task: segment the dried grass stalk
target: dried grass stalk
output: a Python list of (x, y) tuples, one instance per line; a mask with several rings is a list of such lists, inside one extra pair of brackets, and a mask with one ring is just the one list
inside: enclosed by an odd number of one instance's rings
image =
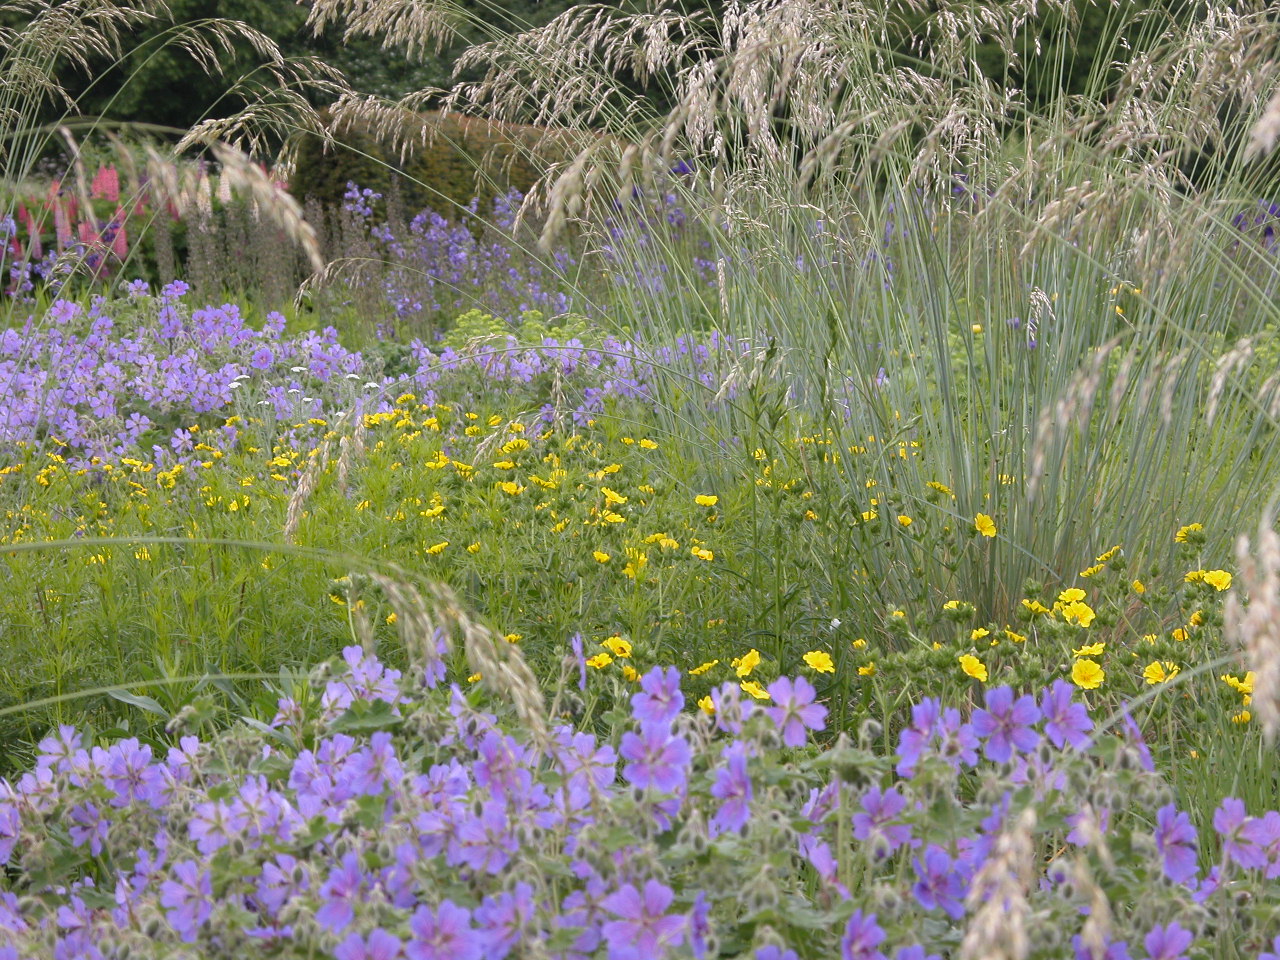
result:
[(1242, 649), (1246, 669), (1254, 673), (1251, 712), (1257, 719), (1266, 740), (1272, 742), (1280, 725), (1280, 536), (1276, 533), (1274, 514), (1270, 510), (1260, 519), (1256, 539), (1256, 553), (1246, 535), (1241, 535), (1237, 542), (1238, 577), (1224, 604), (1224, 634)]
[(1027, 922), (1029, 911), (1027, 892), (1034, 881), (1036, 865), (1032, 834), (1037, 819), (1033, 807), (1022, 811), (1014, 824), (999, 835), (990, 856), (976, 874), (966, 899), (972, 918), (960, 945), (959, 960), (1024, 960), (1030, 950)]

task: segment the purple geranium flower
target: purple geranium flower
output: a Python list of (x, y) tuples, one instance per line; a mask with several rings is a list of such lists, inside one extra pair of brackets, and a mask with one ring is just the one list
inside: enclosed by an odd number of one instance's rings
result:
[(862, 812), (855, 813), (852, 819), (855, 838), (871, 845), (875, 859), (882, 859), (913, 838), (910, 825), (894, 822), (906, 807), (906, 800), (894, 787), (883, 792), (878, 785), (870, 788), (862, 799)]
[(1252, 841), (1248, 829), (1251, 819), (1246, 814), (1245, 806), (1242, 800), (1232, 797), (1225, 797), (1213, 815), (1213, 827), (1222, 840), (1224, 857), (1248, 869), (1259, 869), (1267, 865), (1267, 857), (1263, 850)]
[(913, 886), (912, 893), (925, 910), (941, 909), (953, 920), (960, 920), (964, 914), (964, 907), (961, 899), (965, 891), (965, 879), (959, 861), (954, 862), (943, 848), (932, 843), (926, 850), (923, 861), (913, 857), (913, 864), (918, 880)]
[(807, 730), (821, 731), (825, 728), (825, 719), (829, 710), (824, 706), (814, 702), (816, 690), (806, 678), (798, 677), (793, 680), (783, 676), (768, 686), (769, 695), (777, 706), (767, 708), (766, 712), (781, 731), (784, 744), (790, 747), (801, 747), (807, 742)]
[(601, 931), (608, 946), (608, 960), (654, 960), (663, 955), (668, 947), (680, 946), (684, 938), (686, 918), (680, 915), (670, 915), (665, 912), (674, 899), (674, 891), (653, 879), (646, 881), (642, 894), (634, 885), (627, 884), (601, 901), (602, 907), (619, 918), (603, 924)]
[(1193, 936), (1191, 932), (1182, 928), (1176, 921), (1164, 926), (1156, 925), (1144, 939), (1144, 944), (1150, 960), (1185, 960), (1185, 952), (1192, 942)]
[(1006, 685), (986, 691), (985, 708), (975, 710), (971, 721), (976, 735), (986, 740), (984, 751), (989, 760), (999, 763), (1009, 763), (1015, 749), (1025, 753), (1031, 751), (1038, 745), (1041, 736), (1030, 727), (1041, 719), (1041, 712), (1032, 696), (1027, 695), (1014, 699), (1013, 691)]
[(908, 777), (913, 774), (921, 756), (936, 735), (942, 712), (940, 702), (934, 698), (927, 698), (912, 706), (912, 719), (910, 725), (901, 732), (898, 752), (899, 760), (897, 771), (900, 776)]
[(634, 695), (631, 700), (634, 718), (641, 724), (668, 724), (677, 716), (684, 705), (685, 699), (680, 690), (680, 673), (676, 667), (654, 667), (641, 678), (641, 692)]
[(741, 830), (750, 819), (750, 802), (753, 794), (752, 782), (747, 769), (749, 755), (747, 745), (736, 741), (725, 748), (722, 755), (728, 763), (717, 771), (716, 779), (710, 790), (710, 794), (723, 802), (711, 819), (712, 834)]
[(1051, 687), (1045, 689), (1041, 697), (1040, 706), (1045, 722), (1044, 732), (1052, 744), (1060, 750), (1066, 743), (1076, 749), (1083, 749), (1089, 745), (1088, 732), (1093, 728), (1093, 724), (1084, 705), (1073, 701), (1074, 685), (1058, 678)]
[(204, 925), (212, 914), (212, 899), (213, 895), (211, 876), (207, 870), (202, 871), (195, 861), (189, 860), (174, 864), (172, 871), (173, 879), (164, 881), (160, 889), (160, 905), (165, 908), (169, 923), (185, 943), (195, 942), (199, 928)]
[(850, 916), (841, 940), (841, 960), (886, 960), (885, 955), (876, 948), (885, 940), (885, 932), (876, 922), (876, 913), (864, 915), (861, 910), (857, 910)]
[(644, 725), (639, 734), (628, 732), (622, 738), (619, 752), (623, 759), (631, 761), (624, 766), (623, 775), (628, 782), (641, 789), (652, 788), (665, 793), (677, 792), (685, 783), (687, 770), (691, 759), (691, 748), (684, 738), (673, 735), (661, 726)]
[(412, 960), (481, 960), (484, 956), (484, 939), (471, 927), (471, 912), (445, 899), (434, 912), (428, 905), (419, 906), (408, 922), (413, 938), (404, 947), (405, 956)]
[(333, 867), (318, 892), (324, 901), (315, 915), (316, 922), (332, 932), (340, 933), (354, 921), (354, 904), (361, 901), (365, 894), (366, 877), (362, 869), (358, 855), (354, 853), (347, 853), (340, 863)]
[(372, 931), (367, 938), (363, 938), (357, 933), (352, 933), (334, 949), (335, 960), (396, 960), (401, 954), (402, 943), (398, 938), (384, 930), (379, 928)]
[(1197, 832), (1186, 813), (1179, 813), (1173, 804), (1167, 804), (1158, 810), (1155, 837), (1157, 848), (1162, 857), (1165, 874), (1176, 883), (1185, 883), (1193, 878), (1197, 872)]
[(1071, 941), (1075, 956), (1075, 960), (1132, 960), (1126, 942), (1122, 940), (1116, 941), (1104, 940), (1102, 957), (1097, 957), (1085, 943), (1080, 935), (1074, 935)]

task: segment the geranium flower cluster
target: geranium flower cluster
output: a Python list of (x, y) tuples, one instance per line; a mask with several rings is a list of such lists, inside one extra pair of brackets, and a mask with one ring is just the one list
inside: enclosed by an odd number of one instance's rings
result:
[(895, 758), (840, 737), (816, 751), (808, 739), (824, 730), (827, 710), (804, 678), (775, 680), (762, 707), (729, 682), (714, 691), (712, 713), (688, 708), (674, 668), (650, 669), (631, 699), (631, 715), (606, 732), (561, 725), (540, 736), (483, 707), (484, 690), (445, 684), (438, 658), (403, 675), (354, 646), (336, 668), (317, 673), (313, 694), (281, 696), (277, 715), (203, 740), (187, 735), (168, 748), (131, 738), (108, 742), (64, 726), (42, 741), (33, 768), (12, 785), (0, 780), (0, 959), (241, 955), (259, 949), (281, 957), (480, 960), (522, 956), (632, 958), (747, 956), (760, 960), (839, 957), (843, 960), (918, 960), (954, 954), (973, 929), (992, 937), (1030, 934), (1039, 957), (1182, 959), (1196, 941), (1212, 955), (1214, 930), (1237, 937), (1232, 912), (1274, 903), (1280, 866), (1280, 812), (1250, 818), (1240, 800), (1226, 798), (1212, 822), (1221, 856), (1202, 877), (1198, 831), (1171, 801), (1132, 720), (1103, 735), (1063, 682), (1034, 696), (996, 687), (969, 716), (930, 700), (915, 706)]
[(276, 424), (291, 437), (348, 410), (369, 413), (391, 411), (395, 395), (408, 385), (433, 403), (437, 389), (469, 373), (477, 378), (477, 393), (501, 383), (535, 390), (541, 379), (572, 378), (582, 386), (574, 416), (580, 423), (602, 411), (608, 398), (650, 400), (654, 367), (686, 357), (707, 386), (715, 380), (715, 358), (729, 347), (716, 336), (706, 346), (684, 342), (647, 353), (632, 343), (609, 339), (589, 348), (576, 339), (562, 344), (550, 338), (538, 346), (521, 345), (514, 339), (476, 351), (434, 350), (418, 339), (408, 344), (413, 366), (405, 376), (385, 376), (382, 361), (343, 348), (333, 327), (286, 337), (284, 316), (273, 312), (255, 329), (235, 304), (190, 308), (185, 284), (176, 280), (151, 297), (144, 282), (137, 280), (124, 300), (95, 299), (87, 309), (72, 301), (56, 301), (44, 315), (0, 333), (0, 444), (31, 443), (51, 437), (72, 466), (86, 466), (92, 458), (110, 462), (138, 453), (161, 464), (195, 460), (190, 424), (205, 414), (235, 415)]

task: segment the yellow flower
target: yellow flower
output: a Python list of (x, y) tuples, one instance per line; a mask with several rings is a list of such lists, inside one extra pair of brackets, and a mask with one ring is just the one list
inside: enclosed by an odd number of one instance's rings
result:
[(498, 488), (509, 495), (515, 496), (523, 492), (525, 488), (517, 482), (509, 481), (497, 483)]
[(1191, 523), (1178, 529), (1175, 535), (1175, 542), (1182, 543), (1188, 543), (1190, 535), (1203, 531), (1203, 525), (1199, 523)]
[(482, 677), (481, 673), (477, 672), (467, 677), (467, 682), (472, 684), (478, 682)]
[(693, 546), (691, 550), (692, 555), (705, 561), (712, 561), (714, 558), (714, 552), (709, 549), (696, 546)]
[(515, 462), (508, 460), (493, 462), (493, 468), (506, 470), (515, 468)]
[(1101, 655), (1104, 651), (1106, 646), (1105, 642), (1098, 642), (1093, 644), (1084, 646), (1076, 650), (1073, 650), (1073, 656), (1078, 657), (1089, 657)]
[(632, 667), (628, 664), (622, 664), (622, 671), (624, 678), (627, 682), (635, 682), (639, 680), (639, 673)]
[(1204, 574), (1204, 582), (1208, 583), (1220, 592), (1229, 589), (1232, 583), (1232, 576), (1229, 572), (1222, 570), (1212, 570)]
[(1026, 636), (1015, 632), (1007, 628), (1004, 631), (1005, 636), (1011, 641), (1015, 643), (1025, 643), (1027, 639)]
[(972, 655), (966, 654), (959, 657), (958, 661), (964, 673), (969, 676), (982, 682), (986, 682), (988, 678), (988, 674), (987, 667), (976, 657)]
[(869, 523), (874, 520), (879, 516), (875, 510), (868, 511), (862, 512), (861, 516), (863, 521)]
[(947, 496), (954, 498), (954, 493), (947, 485), (934, 481), (930, 481), (925, 484), (929, 488), (937, 491)]
[(1203, 610), (1196, 610), (1189, 616), (1189, 625), (1194, 626), (1200, 626), (1204, 624), (1205, 620), (1205, 616)]
[(865, 666), (860, 666), (857, 671), (860, 676), (873, 676), (876, 671), (876, 664), (873, 662)]
[(606, 563), (611, 559), (611, 555), (602, 551), (596, 550), (593, 554), (594, 559), (600, 563)]
[(1068, 588), (1060, 593), (1058, 599), (1060, 603), (1067, 604), (1084, 600), (1086, 595), (1085, 591), (1079, 588)]
[(694, 668), (692, 668), (688, 671), (690, 675), (696, 676), (701, 675), (717, 665), (720, 661), (717, 659), (711, 661), (705, 662)]
[(627, 497), (620, 495), (615, 491), (607, 487), (601, 487), (601, 492), (605, 497), (608, 504), (621, 504), (627, 502)]
[(1251, 721), (1251, 712), (1248, 710), (1242, 710), (1231, 717), (1231, 723), (1246, 724)]
[(1037, 600), (1022, 599), (1022, 605), (1029, 610), (1033, 616), (1040, 616), (1048, 614), (1051, 611)]
[(523, 635), (518, 633), (512, 632), (504, 635), (503, 639), (510, 644), (514, 644), (523, 639)]
[(953, 599), (944, 603), (942, 609), (945, 610), (959, 610), (961, 601)]
[(1077, 686), (1083, 689), (1097, 689), (1105, 679), (1105, 672), (1096, 661), (1089, 659), (1079, 659), (1074, 663), (1071, 673), (1072, 682)]
[(1187, 572), (1184, 576), (1184, 582), (1193, 583), (1202, 582), (1206, 571), (1202, 570), (1194, 570)]
[(1155, 644), (1158, 638), (1156, 634), (1145, 634), (1141, 639), (1145, 642), (1149, 644)]
[(835, 673), (835, 668), (834, 663), (830, 655), (824, 651), (810, 651), (803, 655), (803, 660), (805, 664), (815, 671), (821, 673)]
[(1133, 580), (1131, 585), (1134, 592), (1140, 595), (1146, 593), (1146, 588), (1142, 581), (1136, 579)]
[(898, 515), (896, 519), (899, 524), (904, 527), (909, 527), (913, 521), (913, 518), (908, 515)]
[(659, 542), (659, 546), (664, 549), (675, 549), (679, 547), (679, 542), (668, 537), (664, 537)]
[(741, 658), (734, 658), (731, 662), (731, 666), (736, 669), (736, 673), (739, 678), (745, 678), (749, 676), (754, 669), (761, 661), (761, 657), (757, 649), (753, 648)]
[(865, 639), (860, 637), (856, 639), (851, 642), (851, 646), (857, 649), (861, 649), (867, 646)]
[(1189, 635), (1186, 629), (1182, 628), (1178, 628), (1172, 631), (1171, 635), (1174, 640), (1180, 642), (1185, 642), (1188, 638)]
[(615, 635), (605, 639), (601, 645), (607, 648), (611, 654), (619, 658), (627, 658), (631, 657), (632, 651), (632, 645), (627, 641), (619, 636)]
[(1105, 564), (1097, 564), (1087, 568), (1079, 573), (1079, 576), (1083, 578), (1089, 578), (1095, 575), (1105, 569)]
[(450, 542), (446, 540), (435, 544), (427, 548), (425, 552), (430, 555), (437, 555), (443, 552)]
[(976, 532), (985, 537), (992, 538), (996, 536), (997, 530), (994, 520), (988, 515), (979, 513), (975, 518), (974, 525)]
[(989, 631), (984, 628), (976, 628), (971, 631), (971, 640), (976, 641), (989, 635)]
[(983, 331), (983, 327), (980, 323), (975, 323), (971, 325), (971, 332), (975, 335), (980, 335)]
[(586, 660), (586, 665), (590, 666), (596, 669), (602, 669), (613, 662), (613, 658), (607, 653), (602, 652)]
[(1247, 696), (1252, 694), (1254, 685), (1255, 675), (1253, 671), (1248, 671), (1243, 679), (1230, 675), (1221, 675), (1220, 679), (1235, 690), (1243, 695)]
[(1169, 661), (1153, 661), (1143, 669), (1143, 677), (1148, 685), (1155, 685), (1169, 681), (1180, 672), (1180, 667)]
[(479, 552), (480, 548), (480, 543), (472, 543), (466, 548), (468, 552), (474, 554)]
[(1075, 622), (1082, 627), (1088, 628), (1095, 618), (1095, 613), (1092, 608), (1082, 602), (1072, 602), (1064, 605), (1061, 611), (1064, 619), (1068, 622)]
[(603, 520), (609, 523), (620, 523), (625, 522), (625, 517), (613, 511), (607, 510), (601, 514)]
[(695, 503), (700, 506), (709, 507), (715, 506), (718, 502), (718, 496), (714, 495), (697, 495), (695, 498)]
[(754, 681), (745, 681), (740, 684), (741, 689), (749, 694), (755, 699), (764, 700), (770, 699), (770, 696), (764, 688)]
[(1121, 549), (1121, 545), (1116, 545), (1097, 557), (1094, 563), (1101, 564), (1107, 564), (1112, 558), (1118, 554)]
[(398, 621), (398, 617), (396, 613), (392, 612), (385, 617), (385, 622), (390, 625), (394, 625)]
[(709, 716), (715, 714), (715, 708), (714, 703), (710, 695), (706, 695), (697, 701), (697, 705), (703, 712)]
[(639, 446), (644, 449), (655, 449), (659, 446), (656, 442), (650, 439), (641, 439), (639, 442)]

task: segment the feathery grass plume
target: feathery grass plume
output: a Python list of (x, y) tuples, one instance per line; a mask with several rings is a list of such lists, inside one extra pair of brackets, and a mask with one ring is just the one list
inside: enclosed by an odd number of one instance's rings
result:
[[(208, 144), (221, 169), (220, 186), (249, 200), (256, 212), (283, 230), (301, 248), (314, 272), (322, 272), (325, 266), (314, 226), (306, 220), (300, 204), (283, 186), (239, 149), (224, 143)], [(157, 203), (170, 205), (179, 214), (200, 210), (203, 204), (210, 202), (208, 179), (194, 165), (180, 163), (176, 150), (163, 154), (153, 146), (146, 146), (149, 189)]]
[(1265, 109), (1250, 132), (1249, 141), (1245, 153), (1246, 160), (1268, 155), (1274, 148), (1277, 141), (1280, 137), (1280, 88), (1278, 88), (1268, 101)]
[[(482, 684), (497, 696), (508, 701), (537, 744), (543, 744), (548, 734), (546, 706), (541, 687), (517, 645), (504, 641), (472, 616), (450, 587), (438, 581), (425, 584), (422, 593), (404, 583), (397, 583), (383, 575), (373, 575), (397, 608), (397, 621), (408, 650), (424, 664), (434, 663), (439, 657), (437, 639), (443, 640), (446, 650), (460, 642), (471, 671), (480, 674)], [(400, 624), (401, 610), (405, 611), (414, 633), (408, 634), (409, 627)]]
[(1260, 519), (1255, 543), (1243, 534), (1237, 540), (1236, 554), (1239, 573), (1224, 605), (1224, 634), (1242, 649), (1245, 668), (1255, 673), (1250, 711), (1257, 719), (1265, 738), (1270, 742), (1280, 728), (1280, 537), (1275, 530), (1275, 513), (1269, 509)]
[(1114, 340), (1095, 350), (1087, 368), (1079, 371), (1073, 376), (1066, 390), (1056, 401), (1041, 408), (1034, 436), (1026, 489), (1028, 503), (1035, 503), (1045, 469), (1050, 449), (1060, 446), (1066, 438), (1068, 429), (1079, 428), (1083, 434), (1088, 435), (1094, 400), (1103, 379), (1107, 358), (1118, 345), (1118, 341)]
[(1254, 350), (1252, 337), (1241, 337), (1229, 351), (1219, 358), (1211, 380), (1206, 412), (1206, 421), (1210, 426), (1214, 423), (1219, 403), (1229, 378), (1242, 372), (1248, 365), (1253, 356)]
[(1105, 960), (1106, 952), (1112, 933), (1112, 914), (1111, 905), (1104, 889), (1095, 881), (1086, 859), (1081, 855), (1072, 860), (1071, 873), (1078, 894), (1089, 903), (1089, 911), (1080, 933), (1081, 944), (1088, 960)]
[(367, 576), (383, 590), (396, 616), (396, 627), (410, 664), (424, 675), (433, 676), (443, 656), (449, 653), (450, 632), (438, 628), (422, 592), (405, 579), (371, 571)]
[(401, 49), (411, 58), (422, 57), (439, 50), (445, 41), (456, 36), (459, 25), (473, 20), (475, 15), (464, 10), (461, 4), (444, 0), (311, 0), (306, 24), (319, 37), (330, 24), (344, 24), (342, 38), (345, 43), (360, 37), (381, 38), (383, 49)]
[(975, 876), (966, 897), (966, 904), (972, 915), (960, 946), (959, 957), (963, 960), (1023, 960), (1030, 952), (1030, 942), (1027, 929), (1029, 907), (1026, 894), (1036, 876), (1036, 861), (1032, 837), (1037, 818), (1034, 809), (1028, 806), (997, 837), (992, 852)]
[(324, 440), (321, 445), (313, 450), (294, 490), (291, 495), (286, 512), (286, 521), (283, 531), (284, 540), (289, 543), (293, 543), (297, 529), (304, 515), (306, 504), (318, 484), (319, 477), (327, 465), (331, 444), (331, 440)]

